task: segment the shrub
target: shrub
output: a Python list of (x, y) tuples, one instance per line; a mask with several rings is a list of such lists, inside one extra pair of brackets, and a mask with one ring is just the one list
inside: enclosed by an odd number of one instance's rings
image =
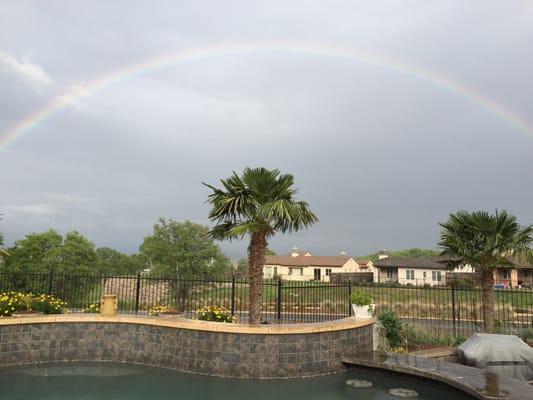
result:
[(208, 307), (203, 307), (197, 311), (197, 318), (198, 320), (218, 322), (231, 323), (236, 323), (236, 317), (230, 315), (227, 309), (223, 307), (213, 306)]
[(403, 325), (400, 319), (397, 314), (393, 311), (389, 310), (384, 310), (379, 314), (378, 318), (382, 325), (385, 330), (386, 336), (387, 339), (391, 348), (397, 348), (402, 346), (404, 338), (403, 335)]
[(0, 294), (0, 316), (4, 317), (9, 316), (18, 311), (22, 311), (25, 307), (25, 294), (16, 292), (5, 292)]
[(361, 306), (370, 305), (373, 301), (371, 294), (367, 291), (360, 289), (361, 290), (357, 290), (353, 293), (352, 294), (350, 298), (352, 303), (356, 305), (357, 306)]
[(173, 307), (166, 305), (156, 305), (148, 309), (148, 315), (153, 316), (157, 316), (161, 313), (172, 313), (176, 311)]
[(85, 313), (99, 313), (100, 311), (100, 303), (91, 303), (82, 311)]
[(59, 314), (64, 313), (67, 305), (67, 303), (58, 298), (51, 295), (43, 294), (33, 297), (32, 304), (32, 310), (43, 312), (45, 314)]
[(459, 278), (455, 280), (454, 284), (455, 288), (460, 289), (471, 289), (475, 288), (476, 285), (474, 279), (467, 277), (462, 277), (464, 278)]
[(533, 327), (527, 327), (529, 328), (524, 328), (521, 333), (521, 336), (524, 341), (533, 340)]

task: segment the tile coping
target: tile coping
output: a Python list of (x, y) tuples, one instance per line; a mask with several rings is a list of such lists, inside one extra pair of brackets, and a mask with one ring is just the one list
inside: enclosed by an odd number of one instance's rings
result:
[(108, 317), (92, 314), (60, 314), (58, 315), (11, 317), (0, 318), (0, 326), (26, 324), (67, 323), (78, 322), (89, 323), (93, 322), (106, 323), (118, 323), (147, 325), (214, 332), (250, 334), (300, 334), (329, 332), (352, 329), (371, 325), (375, 323), (375, 319), (357, 319), (352, 317), (326, 322), (291, 324), (273, 324), (256, 326), (244, 324), (233, 324), (202, 321), (173, 316), (156, 316), (152, 317), (144, 316), (119, 315), (115, 317)]
[[(499, 377), (495, 374), (477, 368), (419, 356), (390, 353), (364, 353), (349, 357), (344, 357), (343, 362), (347, 364), (388, 370), (422, 377), (442, 382), (465, 392), (479, 399), (486, 400), (500, 399), (515, 400), (533, 400), (533, 387), (522, 381), (506, 377)], [(500, 394), (491, 393), (489, 388), (498, 388)]]

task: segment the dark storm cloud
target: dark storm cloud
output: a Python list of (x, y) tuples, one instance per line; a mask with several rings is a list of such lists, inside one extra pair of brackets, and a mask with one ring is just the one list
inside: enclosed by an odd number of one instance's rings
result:
[[(295, 174), (300, 198), (308, 200), (322, 222), (304, 233), (273, 238), (271, 245), (279, 253), (296, 245), (317, 254), (331, 254), (343, 250), (357, 256), (381, 248), (436, 247), (439, 223), (455, 210), (507, 208), (523, 223), (533, 223), (533, 138), (470, 100), (389, 67), (322, 56), (284, 53), (252, 53), (200, 60), (155, 70), (84, 96), (72, 105), (35, 127), (0, 154), (0, 211), (5, 215), (0, 227), (10, 244), (30, 232), (52, 228), (81, 231), (99, 246), (107, 245), (134, 252), (159, 215), (207, 223), (206, 191), (200, 181), (214, 182), (246, 166), (263, 165)], [(85, 89), (84, 83), (109, 71), (172, 51), (199, 46), (263, 41), (320, 43), (365, 49), (415, 63), (462, 82), (532, 122), (533, 54), (527, 50), (533, 38), (533, 9), (528, 2), (369, 2), (288, 2), (157, 2), (157, 6), (143, 2), (106, 3), (4, 1), (0, 24), (0, 128), (2, 132), (68, 88)], [(236, 259), (244, 255), (246, 243), (224, 244), (229, 255)]]

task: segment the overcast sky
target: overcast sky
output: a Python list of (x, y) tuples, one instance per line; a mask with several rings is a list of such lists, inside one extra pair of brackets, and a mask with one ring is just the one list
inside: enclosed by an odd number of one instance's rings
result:
[[(352, 49), (416, 65), (467, 87), (533, 125), (533, 2), (529, 1), (274, 1), (47, 1), (0, 0), (0, 136), (66, 91), (79, 90), (87, 95), (38, 124), (0, 152), (0, 212), (4, 214), (0, 227), (9, 245), (27, 234), (54, 228), (62, 232), (79, 230), (96, 244), (134, 253), (159, 216), (208, 224), (207, 190), (200, 182), (214, 183), (247, 166), (265, 166), (294, 174), (300, 198), (308, 201), (321, 222), (307, 231), (271, 239), (271, 248), (283, 254), (296, 245), (315, 254), (329, 255), (344, 251), (356, 256), (383, 248), (436, 247), (439, 234), (438, 224), (454, 211), (504, 208), (516, 215), (522, 224), (533, 223), (533, 135), (466, 97), (395, 67), (328, 55), (286, 51), (250, 51), (203, 58), (150, 70), (93, 92), (86, 83), (117, 70), (166, 54), (213, 46), (233, 46), (245, 42), (262, 49), (268, 43)], [(245, 256), (246, 241), (221, 245), (232, 260)]]

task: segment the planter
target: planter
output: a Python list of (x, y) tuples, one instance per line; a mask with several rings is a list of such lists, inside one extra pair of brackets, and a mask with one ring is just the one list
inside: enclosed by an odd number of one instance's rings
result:
[(373, 318), (372, 312), (373, 312), (375, 305), (373, 304), (362, 306), (358, 306), (354, 304), (352, 304), (352, 309), (355, 317), (361, 319), (366, 319)]

